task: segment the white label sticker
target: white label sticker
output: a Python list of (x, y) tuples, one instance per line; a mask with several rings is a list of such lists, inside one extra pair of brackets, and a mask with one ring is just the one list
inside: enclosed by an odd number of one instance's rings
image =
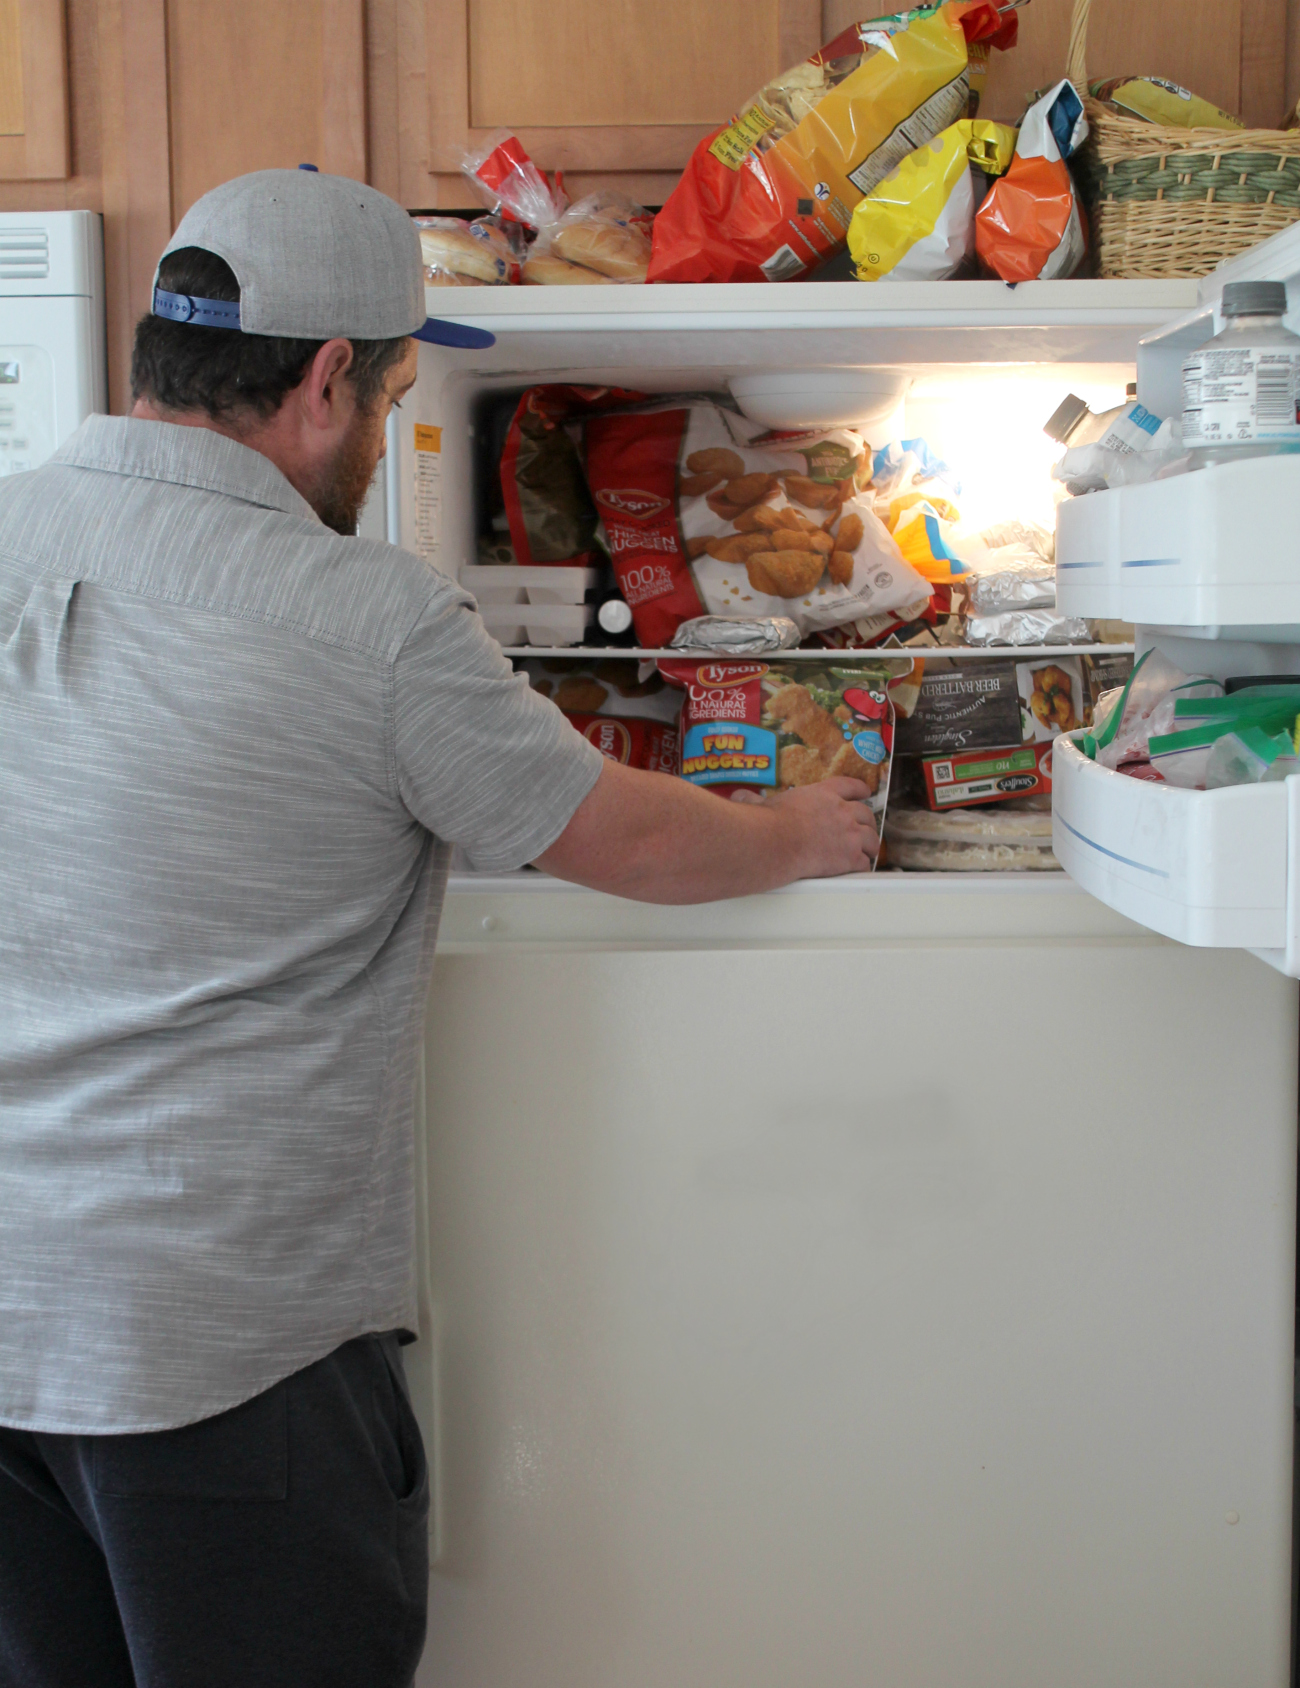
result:
[(1187, 445), (1248, 442), (1258, 439), (1293, 439), (1300, 435), (1296, 422), (1298, 354), (1288, 349), (1210, 347), (1187, 358), (1183, 368), (1184, 394), (1183, 434)]
[(415, 460), (414, 492), (415, 496), (415, 551), (422, 559), (431, 563), (436, 560), (440, 539), (441, 501), (441, 428), (417, 423), (414, 429)]

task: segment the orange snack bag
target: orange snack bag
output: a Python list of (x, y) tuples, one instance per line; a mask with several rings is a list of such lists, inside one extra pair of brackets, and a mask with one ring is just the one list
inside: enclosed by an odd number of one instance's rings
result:
[(1086, 231), (1078, 195), (1066, 162), (1088, 136), (1088, 126), (1079, 97), (1069, 82), (1063, 80), (1029, 108), (1021, 125), (1014, 158), (1006, 175), (995, 183), (976, 215), (976, 252), (983, 268), (1007, 282), (1067, 277), (1076, 269), (1086, 250)]

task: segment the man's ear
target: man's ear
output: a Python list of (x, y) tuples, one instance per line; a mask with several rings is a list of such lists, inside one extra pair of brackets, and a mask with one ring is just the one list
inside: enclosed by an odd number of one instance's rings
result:
[(315, 355), (298, 390), (307, 419), (315, 427), (326, 429), (338, 428), (340, 421), (349, 418), (355, 402), (350, 388), (343, 379), (353, 360), (353, 350), (350, 340), (337, 337), (326, 342)]

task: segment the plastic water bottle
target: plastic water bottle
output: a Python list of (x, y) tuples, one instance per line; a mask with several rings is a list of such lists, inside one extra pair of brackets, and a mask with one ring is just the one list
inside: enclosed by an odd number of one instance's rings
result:
[(1237, 461), (1248, 457), (1300, 451), (1297, 403), (1300, 398), (1300, 337), (1281, 325), (1287, 309), (1287, 291), (1283, 282), (1249, 281), (1225, 284), (1220, 304), (1226, 327), (1185, 360), (1183, 367), (1183, 436), (1194, 468)]

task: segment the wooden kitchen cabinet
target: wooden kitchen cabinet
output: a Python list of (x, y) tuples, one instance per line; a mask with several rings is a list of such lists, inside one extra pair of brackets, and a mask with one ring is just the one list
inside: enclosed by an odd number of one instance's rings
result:
[[(762, 82), (874, 8), (848, 0), (215, 0), (0, 0), (0, 209), (85, 208), (104, 213), (112, 406), (126, 407), (132, 324), (146, 307), (156, 258), (181, 213), (207, 188), (244, 170), (306, 162), (372, 182), (410, 208), (465, 207), (471, 198), (458, 164), (469, 138), (512, 127), (545, 169), (563, 168), (571, 195), (614, 185), (647, 205), (663, 203), (700, 136), (732, 115)], [(1300, 0), (1095, 0), (1088, 57), (1093, 75), (1166, 74), (1257, 124), (1275, 124), (1300, 93)], [(1028, 94), (1060, 78), (1066, 57), (1072, 0), (1033, 0), (1021, 10), (1021, 44), (1009, 55), (994, 55), (985, 100), (985, 115), (1018, 118)]]

